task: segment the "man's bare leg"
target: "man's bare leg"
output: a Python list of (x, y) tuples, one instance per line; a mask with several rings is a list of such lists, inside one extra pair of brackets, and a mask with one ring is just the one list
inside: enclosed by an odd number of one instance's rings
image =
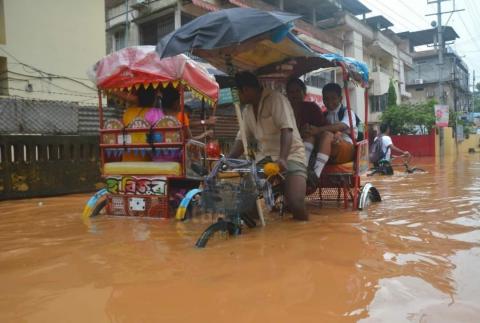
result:
[(291, 175), (287, 176), (284, 184), (284, 192), (286, 204), (293, 215), (294, 219), (298, 220), (307, 221), (309, 218), (309, 216), (305, 206), (306, 182), (306, 178), (302, 176), (298, 175)]

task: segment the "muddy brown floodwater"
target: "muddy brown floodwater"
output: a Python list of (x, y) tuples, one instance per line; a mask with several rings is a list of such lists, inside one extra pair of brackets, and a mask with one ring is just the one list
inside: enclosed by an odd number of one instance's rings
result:
[(200, 250), (193, 247), (195, 240), (207, 224), (200, 221), (181, 223), (173, 221), (124, 218), (103, 216), (82, 223), (80, 214), (89, 195), (79, 195), (0, 202), (0, 322), (446, 322), (480, 322), (480, 154), (436, 161), (432, 159), (416, 159), (414, 163), (429, 171), (423, 174), (396, 173), (393, 177), (375, 177), (370, 179), (379, 189), (384, 200), (363, 212), (343, 210), (335, 208), (313, 209), (311, 222), (301, 223), (270, 217), (266, 228), (247, 230), (242, 236), (225, 241), (215, 239), (206, 249)]

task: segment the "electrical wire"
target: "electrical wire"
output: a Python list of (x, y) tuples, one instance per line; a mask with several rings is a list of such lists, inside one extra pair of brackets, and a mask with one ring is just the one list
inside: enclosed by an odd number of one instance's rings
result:
[(472, 39), (472, 43), (474, 44), (477, 49), (480, 49), (480, 47), (476, 41), (474, 40), (475, 38), (465, 23), (464, 19), (460, 19), (460, 20), (464, 27), (467, 32), (471, 38)]
[(421, 16), (416, 10), (411, 7), (403, 0), (399, 0), (397, 1), (411, 12), (422, 20), (425, 21), (425, 16)]
[[(390, 20), (395, 21), (400, 25), (405, 28), (405, 29), (410, 30), (412, 24), (419, 29), (423, 29), (423, 27), (419, 26), (411, 21), (399, 15), (391, 9), (380, 2), (376, 2), (372, 3), (368, 0), (363, 0), (366, 2), (377, 11), (382, 14)], [(379, 6), (378, 8), (377, 5), (381, 6), (382, 8), (381, 10)], [(396, 18), (399, 18), (403, 20), (401, 21), (398, 19)], [(390, 15), (391, 12), (394, 15)], [(403, 23), (406, 22), (406, 24)]]
[(8, 51), (1, 47), (0, 46), (0, 51), (4, 52), (7, 55), (12, 58), (18, 63), (24, 67), (27, 67), (38, 73), (43, 76), (44, 75), (53, 77), (66, 79), (79, 84), (89, 89), (96, 91), (96, 89), (74, 78), (62, 75), (55, 74), (43, 71), (33, 66), (26, 64), (22, 62), (12, 54), (8, 52)]
[[(0, 72), (0, 75), (10, 73), (15, 75), (22, 76), (26, 77), (30, 79), (39, 79), (39, 80), (47, 83), (48, 84), (63, 90), (68, 91), (74, 93), (78, 93), (87, 95), (91, 93), (88, 93), (82, 92), (65, 88), (52, 82), (51, 83), (51, 79), (63, 79), (62, 77), (52, 76), (38, 76), (25, 74), (7, 70), (5, 71)], [(7, 77), (7, 78), (14, 79), (14, 78)], [(16, 79), (19, 80), (21, 79)], [(29, 80), (24, 80), (27, 81)], [(95, 92), (97, 91), (96, 89)]]

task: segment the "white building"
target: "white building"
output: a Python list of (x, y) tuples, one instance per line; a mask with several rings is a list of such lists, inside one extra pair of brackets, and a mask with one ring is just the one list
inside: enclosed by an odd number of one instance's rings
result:
[(0, 83), (0, 95), (5, 96), (30, 99), (68, 101), (92, 105), (97, 103), (95, 88), (87, 78), (86, 71), (93, 63), (105, 55), (105, 35), (102, 31), (105, 29), (104, 2), (96, 0), (41, 0), (0, 0), (0, 67), (2, 75)]

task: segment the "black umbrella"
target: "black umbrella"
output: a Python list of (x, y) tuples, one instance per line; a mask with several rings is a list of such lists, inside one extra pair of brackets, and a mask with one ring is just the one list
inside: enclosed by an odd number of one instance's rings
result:
[(255, 70), (260, 67), (279, 62), (287, 58), (312, 55), (311, 50), (289, 32), (292, 21), (301, 17), (294, 14), (282, 12), (270, 12), (249, 8), (233, 8), (210, 13), (200, 16), (164, 37), (158, 42), (157, 51), (161, 57), (173, 56), (182, 53), (189, 52), (206, 60), (216, 67), (226, 71), (226, 65), (229, 60), (239, 69)]
[(242, 43), (252, 38), (284, 26), (294, 20), (301, 17), (290, 13), (270, 11), (269, 12), (251, 8), (232, 8), (209, 13), (198, 17), (190, 22), (161, 39), (157, 46), (157, 50), (162, 58), (171, 56), (197, 49), (204, 49), (208, 50), (222, 48), (237, 44)]

